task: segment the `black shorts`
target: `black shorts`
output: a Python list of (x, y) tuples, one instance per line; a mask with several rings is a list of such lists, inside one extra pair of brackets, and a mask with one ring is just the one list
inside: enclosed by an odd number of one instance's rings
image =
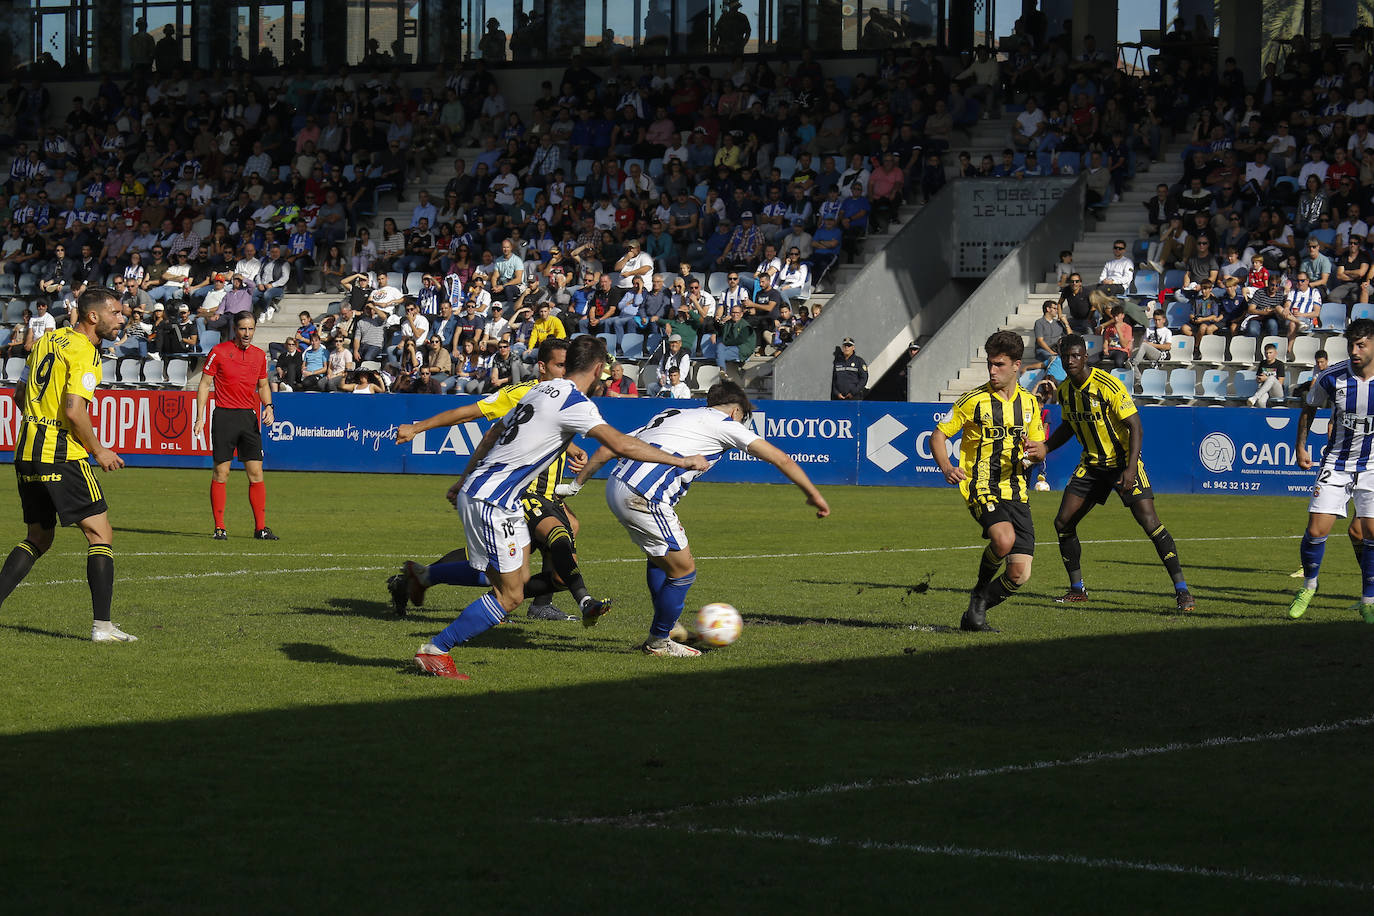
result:
[(1025, 502), (1000, 500), (987, 504), (972, 501), (968, 504), (970, 512), (974, 518), (982, 527), (984, 539), (988, 539), (990, 526), (1000, 522), (1008, 522), (1013, 526), (1014, 541), (1011, 553), (1034, 556), (1035, 538), (1032, 516), (1029, 505)]
[(29, 525), (36, 524), (45, 529), (55, 528), (58, 521), (65, 526), (74, 524), (82, 519), (106, 513), (107, 505), (93, 469), (85, 460), (74, 460), (56, 464), (21, 461), (15, 462), (15, 466), (24, 524)]
[(1123, 469), (1117, 468), (1104, 469), (1079, 465), (1065, 488), (1065, 495), (1072, 494), (1099, 505), (1104, 504), (1111, 492), (1116, 491), (1119, 495), (1123, 504), (1129, 507), (1140, 501), (1155, 498), (1142, 460), (1137, 462), (1137, 484), (1129, 493), (1121, 492), (1117, 487)]
[(571, 536), (572, 528), (568, 511), (561, 500), (548, 498), (528, 491), (521, 496), (521, 505), (532, 537), (538, 525), (546, 519), (552, 518), (565, 527)]
[(252, 409), (239, 409), (217, 408), (212, 415), (211, 428), (211, 440), (214, 464), (219, 464), (231, 461), (237, 451), (240, 461), (261, 461), (263, 457), (262, 440), (256, 411)]

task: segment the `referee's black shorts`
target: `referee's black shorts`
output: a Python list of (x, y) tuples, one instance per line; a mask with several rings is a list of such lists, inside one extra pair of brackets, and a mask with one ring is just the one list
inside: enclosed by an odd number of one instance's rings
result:
[(242, 462), (263, 460), (262, 442), (257, 413), (254, 409), (238, 409), (216, 408), (211, 419), (211, 441), (214, 464), (230, 462), (236, 453)]
[(1006, 521), (1012, 525), (1014, 534), (1014, 541), (1011, 553), (1033, 556), (1035, 547), (1035, 536), (1032, 516), (1028, 503), (1012, 500), (1000, 500), (981, 503), (970, 499), (969, 506), (970, 512), (982, 528), (984, 539), (990, 539), (990, 528), (995, 524)]
[(89, 463), (84, 460), (73, 460), (60, 463), (16, 461), (15, 467), (24, 523), (28, 525), (36, 524), (45, 529), (55, 528), (58, 521), (65, 526), (72, 525), (83, 519), (105, 513), (107, 506), (102, 490)]

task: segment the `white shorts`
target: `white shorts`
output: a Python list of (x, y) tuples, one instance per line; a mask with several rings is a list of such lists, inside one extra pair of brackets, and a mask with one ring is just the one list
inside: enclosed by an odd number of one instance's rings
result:
[(528, 528), (522, 509), (507, 510), (495, 504), (459, 493), (457, 505), (465, 532), (468, 561), (476, 570), (494, 568), (503, 573), (517, 571), (525, 563), (530, 541)]
[(688, 545), (688, 538), (672, 506), (666, 503), (649, 501), (617, 478), (610, 478), (606, 490), (606, 500), (612, 512), (625, 528), (631, 539), (649, 556), (662, 557), (670, 551), (685, 550)]
[(1308, 510), (1311, 514), (1327, 514), (1343, 518), (1347, 517), (1347, 504), (1353, 498), (1355, 505), (1356, 518), (1374, 518), (1374, 471), (1360, 474), (1325, 468), (1321, 468), (1318, 472)]

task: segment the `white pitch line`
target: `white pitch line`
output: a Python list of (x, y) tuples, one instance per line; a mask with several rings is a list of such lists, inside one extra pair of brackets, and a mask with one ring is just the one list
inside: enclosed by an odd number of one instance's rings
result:
[(1092, 751), (1072, 757), (990, 767), (959, 770), (912, 778), (863, 780), (854, 782), (827, 784), (804, 789), (778, 791), (756, 796), (746, 796), (715, 802), (690, 804), (662, 810), (624, 816), (583, 819), (579, 822), (630, 825), (696, 810), (749, 807), (798, 799), (896, 787), (915, 787), (986, 777), (1034, 772), (1123, 760), (1138, 759), (1175, 753), (1284, 740), (1292, 738), (1334, 733), (1374, 725), (1374, 716), (1366, 716), (1279, 731), (1239, 736), (1221, 736), (1194, 742), (1176, 742), (1168, 744), (1106, 751)]
[[(953, 550), (983, 550), (984, 544), (914, 548), (875, 548), (862, 550), (802, 552), (774, 554), (702, 556), (695, 559), (713, 561), (826, 557), (910, 553), (923, 553)], [(186, 552), (172, 551), (117, 552), (117, 557), (234, 558), (252, 557), (303, 558), (338, 558), (359, 557), (358, 553), (324, 553), (238, 552), (230, 553), (211, 551)], [(1180, 542), (1298, 540), (1300, 535), (1275, 535), (1267, 536), (1176, 538)], [(643, 557), (581, 559), (581, 565), (608, 564), (642, 562)], [(1105, 545), (1137, 542), (1144, 539), (1138, 537), (1127, 538), (1082, 540), (1083, 545)], [(415, 554), (390, 554), (367, 552), (367, 556), (373, 558), (409, 558)], [(1057, 546), (1057, 541), (1037, 541), (1037, 546)]]
[(1111, 858), (1097, 858), (1069, 853), (1038, 853), (1001, 849), (986, 849), (953, 845), (935, 845), (868, 840), (848, 840), (836, 837), (793, 834), (771, 831), (751, 831), (739, 828), (715, 828), (686, 825), (680, 826), (656, 823), (624, 825), (628, 829), (653, 829), (707, 835), (723, 835), (746, 839), (788, 841), (823, 847), (835, 847), (975, 859), (989, 859), (1023, 863), (1074, 866), (1107, 870), (1122, 870), (1192, 877), (1231, 879), (1244, 882), (1367, 892), (1374, 891), (1374, 884), (1280, 873), (1261, 873), (1244, 870)]
[[(378, 571), (393, 568), (389, 566), (383, 567), (334, 566), (328, 567), (268, 569), (245, 569), (152, 576), (132, 577), (120, 576), (115, 579), (117, 585), (132, 582), (145, 582), (176, 581), (193, 579), (286, 574), (355, 571)], [(88, 579), (53, 580), (41, 582), (23, 582), (20, 587), (29, 585), (40, 586), (86, 584)]]

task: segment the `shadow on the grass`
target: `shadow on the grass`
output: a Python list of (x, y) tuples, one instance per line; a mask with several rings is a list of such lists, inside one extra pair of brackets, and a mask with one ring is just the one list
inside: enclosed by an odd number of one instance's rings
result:
[(0, 629), (8, 630), (17, 633), (69, 640), (89, 641), (89, 635), (83, 636), (67, 632), (52, 631), (24, 625), (0, 623)]
[[(0, 784), (6, 785), (6, 897), (16, 912), (50, 909), (58, 886), (64, 908), (279, 912), (326, 908), (354, 912), (393, 909), (400, 893), (437, 880), (476, 911), (643, 912), (645, 871), (711, 851), (711, 879), (692, 888), (697, 911), (885, 911), (916, 882), (949, 912), (1024, 907), (1027, 886), (1062, 912), (1093, 912), (1104, 899), (1149, 899), (1152, 909), (1207, 911), (1298, 909), (1296, 894), (1318, 911), (1348, 909), (1316, 890), (1173, 875), (1132, 874), (990, 860), (977, 863), (975, 882), (957, 859), (888, 850), (847, 851), (760, 839), (692, 836), (672, 829), (621, 832), (603, 826), (535, 825), (535, 819), (622, 815), (676, 804), (867, 780), (891, 780), (1220, 737), (1265, 734), (1368, 715), (1370, 626), (1326, 621), (1314, 610), (1315, 621), (1016, 642), (1017, 614), (1004, 615), (1000, 638), (865, 637), (874, 657), (816, 661), (779, 647), (752, 665), (748, 639), (702, 660), (605, 658), (598, 667), (514, 666), (497, 652), (458, 663), (472, 681), (387, 677), (407, 659), (355, 656), (322, 643), (285, 643), (279, 652), (302, 666), (347, 665), (384, 700), (330, 704), (305, 677), (295, 705), (266, 711), (0, 735)], [(1162, 803), (1170, 784), (1198, 767), (1250, 772), (1249, 744), (1233, 744), (1219, 757), (1165, 755), (1133, 761), (1109, 800), (1095, 792), (1091, 766), (1039, 771), (1086, 808), (1152, 812), (1152, 835), (1083, 836), (1069, 852), (1170, 862), (1174, 835), (1208, 843), (1223, 864), (1274, 871), (1271, 843), (1281, 837), (1284, 870), (1374, 882), (1374, 864), (1349, 837), (1365, 834), (1372, 804), (1334, 773), (1374, 754), (1374, 728), (1359, 728), (1319, 738), (1285, 738), (1305, 778), (1281, 780), (1299, 798), (1238, 809), (1231, 797), (1180, 807)], [(923, 843), (1038, 850), (1037, 819), (1058, 814), (1032, 784), (1011, 808), (982, 810), (975, 787), (954, 779), (931, 791), (889, 789), (890, 817)], [(863, 839), (880, 829), (837, 799), (819, 807), (760, 806), (727, 813), (744, 829)], [(628, 647), (572, 627), (570, 633), (503, 625), (481, 647), (626, 653)], [(213, 709), (221, 694), (255, 689), (209, 664), (189, 670), (187, 681)], [(73, 838), (73, 824), (112, 853), (108, 866)], [(479, 854), (492, 849), (538, 851), (538, 863)], [(121, 802), (92, 805), (116, 784)], [(120, 711), (93, 704), (92, 712), (111, 719)], [(577, 851), (596, 849), (594, 871)], [(1263, 777), (1244, 791), (1262, 793)]]

